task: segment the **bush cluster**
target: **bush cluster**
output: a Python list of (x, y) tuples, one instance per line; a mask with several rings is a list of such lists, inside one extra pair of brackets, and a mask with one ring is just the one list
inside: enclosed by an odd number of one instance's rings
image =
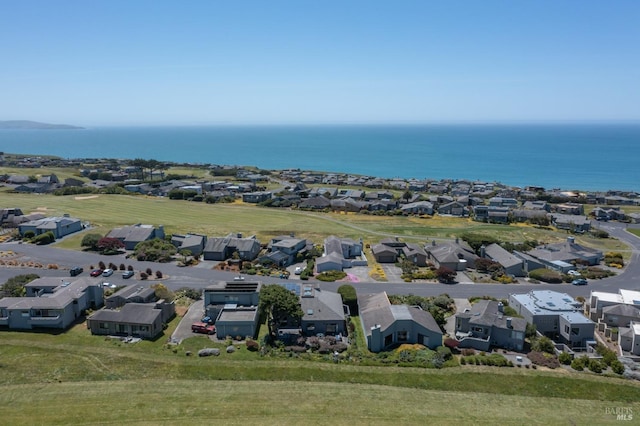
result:
[(540, 268), (529, 272), (529, 277), (543, 282), (549, 283), (558, 284), (563, 282), (562, 275), (555, 271), (548, 269), (544, 268)]

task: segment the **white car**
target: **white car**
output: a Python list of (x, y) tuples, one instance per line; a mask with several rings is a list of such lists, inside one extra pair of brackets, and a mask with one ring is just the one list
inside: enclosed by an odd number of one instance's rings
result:
[(303, 268), (301, 267), (296, 267), (294, 273), (296, 275), (301, 275), (301, 274), (303, 270)]
[(103, 288), (109, 288), (113, 289), (117, 286), (114, 284), (112, 284), (107, 282), (103, 282), (102, 284)]
[(111, 276), (113, 273), (114, 272), (113, 269), (105, 269), (102, 274), (102, 276), (107, 277)]
[(570, 270), (566, 273), (569, 275), (575, 276), (579, 276), (581, 275), (580, 272), (579, 272), (575, 270)]

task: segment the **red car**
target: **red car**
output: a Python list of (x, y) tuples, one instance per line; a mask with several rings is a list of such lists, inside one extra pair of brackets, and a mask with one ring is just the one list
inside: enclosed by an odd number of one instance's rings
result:
[(101, 269), (96, 269), (91, 271), (90, 276), (95, 277), (101, 276), (103, 272), (103, 270)]
[(216, 326), (201, 322), (195, 322), (197, 323), (193, 323), (191, 328), (193, 333), (199, 333), (206, 334), (210, 335), (215, 333), (215, 327)]

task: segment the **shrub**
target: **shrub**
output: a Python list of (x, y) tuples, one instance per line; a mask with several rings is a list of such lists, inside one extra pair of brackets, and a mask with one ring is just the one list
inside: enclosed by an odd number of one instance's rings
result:
[(554, 354), (554, 346), (552, 341), (548, 338), (544, 336), (540, 336), (542, 337), (537, 338), (532, 342), (531, 347), (532, 351), (541, 352), (545, 352), (550, 354)]
[(571, 355), (565, 352), (564, 352), (560, 354), (558, 358), (559, 362), (564, 365), (570, 365), (572, 361), (572, 359)]
[(593, 372), (596, 373), (601, 373), (603, 369), (603, 366), (600, 360), (596, 359), (590, 359), (588, 363), (588, 369)]
[(147, 280), (148, 276), (145, 272), (141, 272), (140, 275), (140, 279), (143, 280)]
[(148, 276), (151, 276), (153, 273), (151, 268), (147, 268), (145, 271)]
[(259, 343), (253, 340), (247, 339), (245, 343), (248, 350), (254, 352), (258, 351), (259, 349)]
[(623, 374), (625, 369), (623, 363), (618, 360), (616, 358), (616, 360), (612, 362), (610, 366), (614, 373), (619, 374), (619, 375)]
[(548, 283), (562, 283), (562, 276), (560, 273), (544, 268), (540, 268), (529, 272), (529, 277), (534, 279)]
[(31, 230), (28, 230), (24, 232), (23, 237), (25, 239), (30, 239), (34, 237), (35, 236), (35, 232)]
[(123, 271), (127, 268), (126, 267), (122, 262), (119, 266), (119, 270)]
[(104, 262), (102, 261), (100, 261), (98, 265), (99, 270), (100, 269), (104, 269), (102, 270), (106, 269), (106, 266)]
[(161, 279), (163, 277), (163, 273), (162, 272), (158, 270), (155, 274), (156, 278)]
[(317, 275), (316, 278), (321, 281), (328, 282), (333, 282), (344, 278), (348, 275), (345, 272), (341, 271), (326, 271)]
[(128, 265), (127, 268), (128, 271), (134, 271), (134, 269), (132, 265)]
[(350, 311), (352, 315), (357, 315), (358, 311), (357, 295), (355, 288), (351, 285), (345, 284), (338, 287), (337, 292), (341, 295), (343, 303), (348, 306)]

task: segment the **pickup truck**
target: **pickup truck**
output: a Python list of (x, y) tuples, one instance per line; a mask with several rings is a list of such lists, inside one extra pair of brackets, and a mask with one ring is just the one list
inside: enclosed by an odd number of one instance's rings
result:
[(213, 325), (201, 322), (196, 322), (191, 325), (192, 332), (197, 333), (206, 334), (210, 335), (215, 333), (215, 325)]

